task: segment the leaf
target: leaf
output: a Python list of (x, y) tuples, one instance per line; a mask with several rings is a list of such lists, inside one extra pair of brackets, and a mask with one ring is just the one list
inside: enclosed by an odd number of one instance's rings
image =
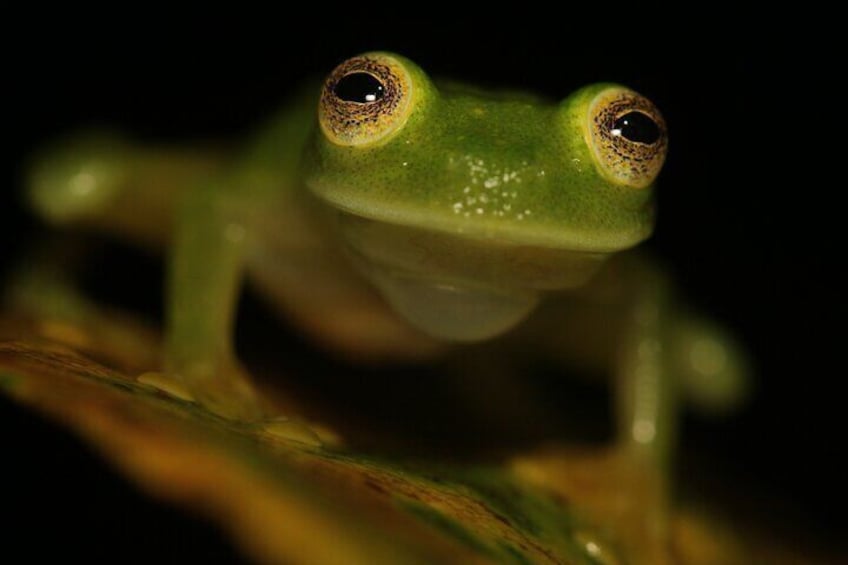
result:
[[(264, 563), (602, 563), (647, 562), (648, 553), (624, 533), (624, 525), (605, 519), (598, 494), (586, 477), (603, 477), (612, 464), (608, 457), (580, 458), (558, 449), (525, 455), (500, 464), (462, 465), (386, 458), (346, 450), (333, 439), (339, 434), (319, 425), (327, 444), (324, 448), (283, 438), (261, 426), (224, 420), (190, 403), (173, 398), (135, 381), (133, 370), (157, 357), (153, 340), (142, 331), (129, 353), (98, 349), (99, 342), (83, 328), (49, 322), (12, 320), (0, 325), (0, 336), (15, 336), (0, 340), (0, 388), (11, 397), (42, 412), (76, 432), (152, 496), (196, 509), (220, 523), (249, 557)], [(672, 518), (673, 552), (686, 563), (756, 562), (735, 537), (683, 508)], [(784, 554), (768, 550), (767, 562), (780, 562)]]

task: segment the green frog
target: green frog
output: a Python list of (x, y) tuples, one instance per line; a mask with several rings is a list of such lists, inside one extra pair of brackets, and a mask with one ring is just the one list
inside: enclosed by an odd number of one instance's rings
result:
[(670, 144), (665, 120), (651, 100), (622, 85), (606, 83), (587, 85), (557, 102), (524, 92), (488, 90), (457, 82), (433, 80), (414, 62), (391, 52), (370, 52), (343, 61), (321, 84), (307, 86), (236, 152), (190, 147), (145, 147), (109, 133), (87, 134), (45, 153), (31, 168), (28, 197), (35, 210), (51, 224), (99, 229), (167, 248), (169, 257), (164, 366), (140, 379), (228, 418), (259, 421), (275, 417), (237, 361), (233, 346), (233, 319), (243, 275), (247, 274), (273, 307), (315, 341), (349, 359), (369, 362), (430, 360), (464, 344), (511, 334), (542, 353), (565, 358), (580, 357), (614, 372), (618, 428), (617, 449), (638, 466), (662, 477), (673, 445), (678, 398), (689, 397), (699, 406), (717, 409), (736, 404), (746, 390), (742, 357), (723, 331), (678, 304), (665, 274), (644, 256), (628, 251), (651, 235), (655, 219), (653, 192)]

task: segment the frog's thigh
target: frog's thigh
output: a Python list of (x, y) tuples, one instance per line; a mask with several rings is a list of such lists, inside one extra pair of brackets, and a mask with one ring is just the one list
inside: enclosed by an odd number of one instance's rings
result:
[(103, 131), (88, 131), (72, 136), (42, 150), (28, 166), (26, 194), (29, 206), (48, 223), (60, 226), (83, 226), (122, 235), (132, 240), (150, 244), (160, 244), (168, 238), (175, 202), (191, 187), (218, 174), (225, 160), (219, 152), (198, 147), (162, 147), (137, 144), (115, 133)]

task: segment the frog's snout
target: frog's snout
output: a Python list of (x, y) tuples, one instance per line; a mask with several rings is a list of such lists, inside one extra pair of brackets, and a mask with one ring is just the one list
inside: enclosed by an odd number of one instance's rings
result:
[(53, 224), (66, 224), (84, 220), (99, 215), (113, 201), (128, 172), (128, 161), (125, 143), (111, 134), (99, 132), (78, 136), (38, 154), (27, 171), (27, 196), (30, 206), (42, 217)]

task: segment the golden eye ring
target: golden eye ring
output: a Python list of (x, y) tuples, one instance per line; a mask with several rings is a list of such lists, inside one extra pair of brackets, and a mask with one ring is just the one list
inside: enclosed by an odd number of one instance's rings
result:
[(319, 105), (319, 122), (324, 135), (333, 143), (344, 146), (361, 146), (375, 144), (386, 140), (403, 127), (410, 112), (412, 93), (412, 79), (402, 63), (390, 55), (379, 53), (369, 53), (346, 60), (331, 72), (324, 84)]
[(661, 169), (667, 153), (668, 139), (665, 121), (659, 111), (650, 100), (631, 90), (620, 87), (611, 87), (598, 93), (589, 105), (586, 125), (587, 141), (592, 150), (597, 166), (604, 176), (615, 182), (635, 188), (645, 188), (653, 182)]

